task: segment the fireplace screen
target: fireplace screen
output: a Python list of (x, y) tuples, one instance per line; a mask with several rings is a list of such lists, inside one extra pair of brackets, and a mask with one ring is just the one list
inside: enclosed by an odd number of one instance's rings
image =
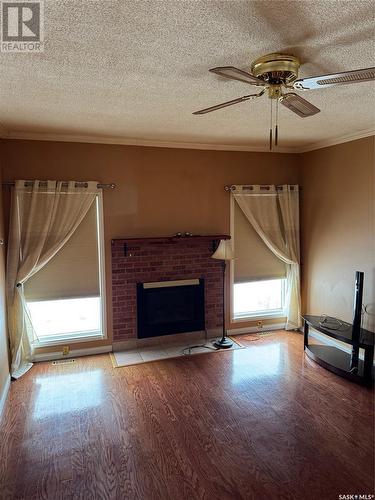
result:
[(137, 308), (138, 330), (138, 338), (142, 338), (179, 333), (205, 330), (205, 311), (204, 288), (204, 279), (194, 279), (190, 280), (169, 281), (149, 283), (141, 283), (137, 284)]

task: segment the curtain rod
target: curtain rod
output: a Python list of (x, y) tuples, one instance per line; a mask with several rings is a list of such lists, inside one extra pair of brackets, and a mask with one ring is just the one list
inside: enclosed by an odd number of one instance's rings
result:
[[(97, 186), (98, 189), (113, 189), (117, 188), (115, 183), (105, 184), (98, 183)], [(4, 181), (3, 183), (2, 181), (2, 186), (15, 186), (15, 182), (13, 181)], [(85, 182), (76, 182), (74, 187), (88, 187), (88, 184)], [(32, 186), (34, 182), (35, 181), (29, 181), (25, 182), (25, 187)], [(40, 185), (45, 186), (47, 186), (47, 181), (42, 181), (41, 180)], [(63, 182), (62, 184), (63, 188), (68, 186), (68, 182)]]
[[(232, 192), (236, 190), (236, 186), (234, 185), (226, 185), (225, 184), (224, 189), (226, 192)], [(269, 185), (260, 185), (260, 189), (267, 190), (269, 190)], [(283, 189), (283, 185), (276, 185), (276, 190), (281, 190)], [(250, 191), (251, 190), (253, 189), (251, 185), (245, 185), (245, 187), (248, 187)], [(299, 186), (299, 191), (303, 190), (300, 187)], [(294, 189), (292, 185), (291, 187), (292, 191)]]

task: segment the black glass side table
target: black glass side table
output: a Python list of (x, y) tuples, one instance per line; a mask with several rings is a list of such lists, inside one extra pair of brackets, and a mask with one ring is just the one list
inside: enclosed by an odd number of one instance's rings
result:
[(352, 325), (343, 321), (339, 322), (340, 327), (333, 329), (321, 322), (321, 317), (312, 315), (304, 315), (304, 350), (307, 355), (321, 366), (339, 375), (355, 382), (367, 385), (371, 385), (373, 380), (372, 374), (373, 370), (374, 348), (374, 333), (361, 328), (359, 340), (359, 348), (364, 350), (364, 359), (359, 359), (358, 370), (354, 372), (351, 369), (351, 354), (337, 346), (326, 344), (321, 345), (309, 343), (309, 329), (310, 327), (326, 336), (340, 341), (353, 347), (352, 333), (353, 331)]

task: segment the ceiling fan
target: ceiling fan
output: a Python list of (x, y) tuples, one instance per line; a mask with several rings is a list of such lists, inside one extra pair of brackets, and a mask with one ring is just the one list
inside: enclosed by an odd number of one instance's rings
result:
[(320, 112), (320, 109), (294, 92), (287, 92), (291, 90), (305, 91), (345, 84), (375, 80), (375, 67), (298, 79), (298, 72), (301, 62), (294, 56), (278, 53), (273, 53), (260, 57), (251, 64), (250, 73), (232, 66), (217, 67), (209, 70), (209, 71), (230, 79), (238, 80), (262, 88), (259, 93), (247, 95), (216, 105), (194, 112), (193, 115), (202, 115), (219, 109), (263, 96), (266, 92), (271, 101), (270, 140), (270, 147), (272, 151), (273, 133), (273, 102), (276, 102), (274, 145), (278, 146), (278, 102), (302, 118), (312, 116)]

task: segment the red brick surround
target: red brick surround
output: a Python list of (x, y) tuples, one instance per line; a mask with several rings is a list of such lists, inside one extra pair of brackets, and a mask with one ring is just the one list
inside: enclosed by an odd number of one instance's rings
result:
[(201, 278), (205, 278), (205, 297), (206, 329), (214, 329), (222, 326), (222, 309), (223, 305), (222, 288), (222, 270), (221, 261), (212, 259), (212, 243), (208, 240), (182, 238), (173, 240), (157, 241), (148, 240), (126, 243), (127, 255), (124, 250), (124, 240), (112, 240), (112, 283), (113, 305), (113, 341), (120, 341), (137, 337), (136, 284), (143, 282)]

